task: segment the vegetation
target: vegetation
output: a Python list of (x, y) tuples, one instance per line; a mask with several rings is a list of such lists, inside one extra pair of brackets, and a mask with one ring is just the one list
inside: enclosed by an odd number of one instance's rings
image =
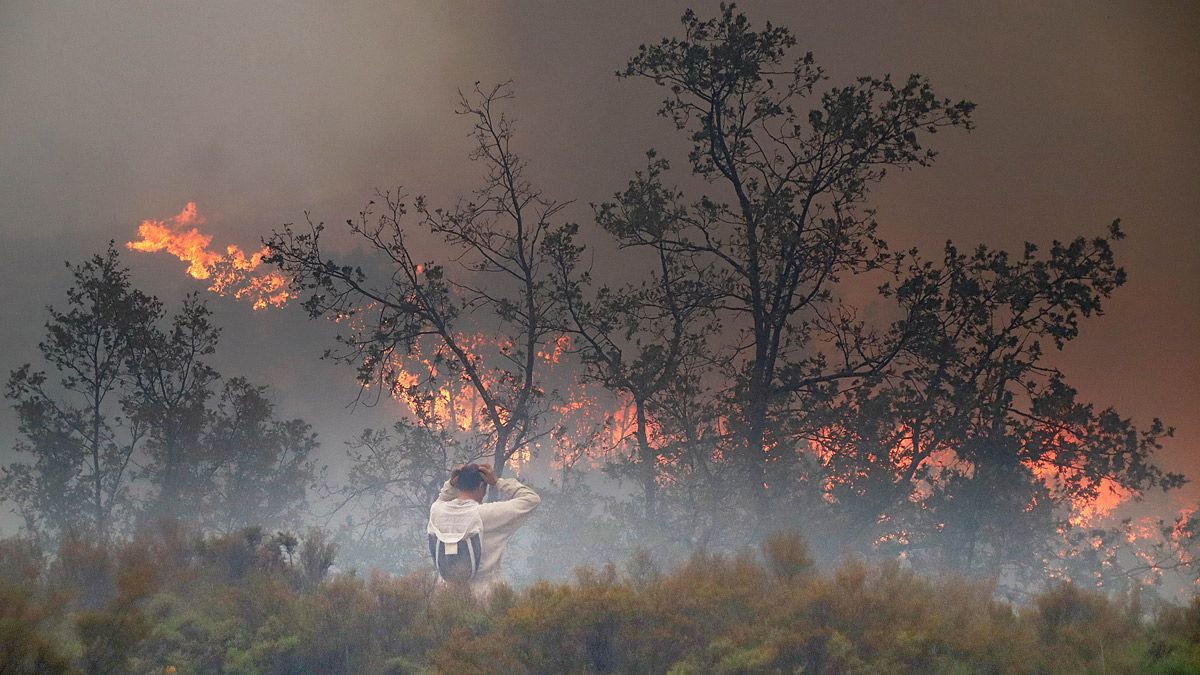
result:
[(239, 377), (223, 378), (206, 362), (217, 349), (220, 332), (204, 302), (193, 294), (185, 299), (177, 313), (168, 318), (161, 300), (136, 289), (113, 244), (106, 251), (71, 267), (74, 283), (68, 290), (66, 310), (50, 309), (44, 340), (38, 346), (44, 371), (29, 363), (11, 372), (5, 393), (16, 412), (21, 437), (14, 448), (24, 459), (0, 468), (0, 494), (22, 518), (26, 533), (50, 548), (64, 536), (87, 536), (103, 543), (129, 534), (139, 523), (161, 517), (187, 517), (211, 530), (229, 532), (251, 525), (294, 526), (306, 505), (306, 490), (316, 478), (311, 454), (317, 447), (315, 435), (303, 420), (278, 420), (266, 389)]
[[(474, 88), (457, 111), (469, 120), (483, 185), (447, 210), (389, 191), (347, 225), (362, 254), (327, 245), (324, 224), (278, 229), (265, 244), (312, 317), (334, 320), (343, 331), (333, 356), (354, 367), (366, 393), (408, 401), (414, 415), (388, 431), (367, 431), (352, 447), (350, 481), (332, 489), (357, 550), (408, 549), (440, 477), (454, 463), (488, 457), (499, 472), (512, 465), (561, 488), (562, 501), (546, 500), (563, 523), (591, 522), (603, 514), (631, 535), (606, 542), (615, 550), (736, 550), (802, 522), (826, 559), (851, 552), (883, 559), (901, 557), (924, 570), (999, 579), (1006, 593), (1054, 573), (1118, 592), (1173, 566), (1194, 572), (1195, 511), (1142, 528), (1154, 537), (1132, 536), (1131, 523), (1098, 525), (1112, 504), (1180, 487), (1185, 477), (1160, 469), (1153, 456), (1173, 430), (1157, 419), (1139, 422), (1083, 400), (1047, 355), (1066, 346), (1127, 279), (1115, 252), (1125, 234), (1116, 221), (1095, 236), (1025, 245), (1019, 253), (949, 242), (933, 256), (889, 248), (870, 202), (871, 189), (894, 171), (920, 169), (936, 161), (935, 134), (972, 129), (974, 103), (939, 96), (925, 77), (866, 76), (826, 89), (827, 75), (785, 26), (756, 27), (730, 4), (711, 19), (685, 12), (680, 35), (642, 46), (617, 76), (651, 82), (664, 94), (657, 111), (688, 143), (684, 176), (654, 150), (621, 192), (594, 207), (590, 226), (566, 220), (566, 204), (543, 194), (517, 152), (516, 127), (502, 110), (513, 96), (510, 87)], [(598, 510), (561, 486), (589, 485), (609, 500)], [(591, 268), (600, 255), (619, 256), (629, 276)]]
[[(0, 495), (22, 519), (25, 537), (0, 543), (0, 672), (348, 673), (507, 672), (765, 673), (1196, 672), (1200, 667), (1200, 599), (1182, 607), (1161, 603), (1151, 586), (1171, 569), (1196, 582), (1200, 509), (1166, 520), (1097, 525), (1102, 505), (1178, 488), (1185, 478), (1162, 470), (1154, 458), (1171, 429), (1157, 419), (1143, 424), (1083, 400), (1045, 355), (1068, 344), (1126, 280), (1115, 251), (1126, 234), (1116, 222), (1095, 236), (1025, 246), (1020, 253), (949, 243), (933, 257), (890, 249), (867, 201), (887, 172), (929, 166), (935, 132), (972, 128), (973, 103), (938, 97), (924, 77), (865, 77), (822, 91), (827, 76), (784, 27), (755, 28), (732, 5), (710, 19), (684, 13), (681, 34), (641, 48), (618, 75), (663, 87), (659, 111), (690, 144), (682, 177), (654, 149), (623, 190), (593, 208), (591, 227), (565, 220), (570, 202), (552, 199), (532, 182), (506, 113), (510, 87), (476, 88), (461, 100), (484, 177), (478, 190), (448, 207), (386, 191), (347, 226), (360, 247), (324, 247), (325, 225), (283, 226), (265, 245), (311, 317), (336, 320), (342, 332), (328, 356), (351, 365), (367, 404), (389, 395), (407, 404), (411, 415), (350, 440), (345, 479), (318, 494), (343, 526), (334, 534), (302, 529), (316, 478), (316, 438), (305, 421), (278, 419), (266, 389), (211, 367), (220, 332), (197, 295), (173, 313), (134, 286), (114, 247), (75, 266), (65, 306), (50, 310), (39, 361), (11, 371), (5, 392), (18, 416), (17, 461), (1, 468)], [(501, 589), (485, 604), (434, 589), (423, 542), (427, 509), (452, 465), (483, 458), (535, 485), (546, 504), (505, 555), (519, 590)], [(606, 245), (623, 257), (617, 276), (590, 266)], [(336, 553), (370, 574), (330, 573)]]
[(1200, 668), (1200, 601), (1147, 613), (1134, 596), (1113, 599), (1066, 584), (1051, 586), (1017, 607), (995, 599), (990, 585), (949, 577), (933, 581), (894, 563), (872, 565), (849, 559), (827, 574), (814, 568), (802, 540), (794, 535), (776, 535), (758, 552), (727, 556), (699, 553), (678, 569), (664, 573), (643, 553), (622, 567), (578, 568), (574, 583), (538, 583), (519, 592), (503, 588), (486, 604), (434, 589), (430, 571), (402, 575), (342, 573), (327, 579), (331, 550), (315, 530), (302, 539), (250, 529), (226, 536), (200, 537), (167, 521), (112, 549), (78, 540), (66, 541), (50, 561), (23, 540), (4, 540), (0, 553), (0, 673), (80, 673), (618, 673), (1186, 673)]

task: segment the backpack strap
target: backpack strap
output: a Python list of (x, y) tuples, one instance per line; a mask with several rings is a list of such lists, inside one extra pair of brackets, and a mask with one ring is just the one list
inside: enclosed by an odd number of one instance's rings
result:
[(465, 540), (466, 542), (472, 565), (473, 572), (477, 572), (479, 568), (482, 551), (480, 534), (476, 533), (471, 535)]

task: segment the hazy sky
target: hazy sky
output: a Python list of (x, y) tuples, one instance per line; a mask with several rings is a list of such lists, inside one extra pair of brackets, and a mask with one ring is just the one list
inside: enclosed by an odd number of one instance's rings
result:
[[(452, 113), (458, 87), (513, 79), (519, 97), (510, 108), (531, 174), (553, 197), (579, 201), (570, 217), (587, 223), (587, 206), (621, 188), (651, 146), (685, 166), (680, 138), (655, 113), (659, 92), (649, 83), (617, 81), (613, 75), (640, 44), (678, 33), (678, 16), (689, 3), (647, 2), (45, 2), (0, 0), (0, 373), (33, 359), (48, 303), (62, 304), (68, 276), (62, 263), (135, 238), (139, 220), (172, 216), (194, 199), (218, 243), (253, 247), (273, 226), (302, 219), (305, 209), (334, 224), (354, 215), (378, 187), (402, 185), (444, 201), (469, 188), (479, 173), (466, 159), (468, 124)], [(896, 247), (920, 246), (934, 252), (948, 238), (965, 247), (981, 242), (1006, 247), (1099, 232), (1120, 216), (1130, 236), (1117, 250), (1131, 280), (1056, 361), (1088, 399), (1145, 422), (1157, 415), (1180, 430), (1161, 457), (1166, 467), (1200, 476), (1200, 114), (1200, 2), (848, 2), (745, 2), (752, 21), (787, 24), (838, 85), (860, 74), (926, 74), (940, 94), (977, 102), (977, 131), (936, 136), (941, 157), (933, 168), (890, 177), (873, 198), (885, 238)], [(315, 362), (330, 332), (328, 326), (307, 323), (298, 309), (254, 313), (244, 304), (213, 298), (217, 319), (226, 329), (218, 366), (274, 386), (284, 414), (316, 422), (330, 457), (352, 431), (386, 420), (395, 410), (347, 411), (354, 389), (349, 370)], [(172, 302), (199, 285), (169, 256), (125, 253), (138, 285)], [(0, 460), (10, 460), (14, 420), (8, 408), (0, 412)], [(713, 14), (717, 3), (691, 3), (701, 14)]]

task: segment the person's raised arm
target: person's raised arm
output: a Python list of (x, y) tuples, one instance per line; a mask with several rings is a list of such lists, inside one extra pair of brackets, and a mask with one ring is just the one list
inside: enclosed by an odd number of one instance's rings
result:
[(438, 501), (451, 501), (457, 499), (460, 495), (458, 488), (455, 485), (457, 478), (465, 465), (459, 465), (453, 468), (450, 476), (444, 484), (441, 489), (438, 496)]
[(535, 491), (514, 479), (508, 478), (497, 478), (492, 466), (481, 466), (481, 471), (487, 483), (509, 499), (505, 501), (488, 503), (481, 506), (481, 515), (485, 520), (485, 525), (488, 529), (514, 531), (522, 524), (540, 503), (540, 497)]

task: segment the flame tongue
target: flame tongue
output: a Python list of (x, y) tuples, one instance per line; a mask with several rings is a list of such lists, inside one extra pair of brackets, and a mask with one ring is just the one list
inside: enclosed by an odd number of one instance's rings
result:
[(194, 226), (203, 224), (207, 221), (198, 212), (196, 202), (189, 202), (178, 215), (166, 220), (147, 219), (142, 221), (138, 230), (140, 241), (126, 243), (129, 249), (144, 252), (154, 252), (165, 251), (190, 264), (187, 272), (196, 279), (206, 279), (210, 276), (211, 268), (221, 259), (220, 255), (207, 249), (213, 238), (202, 233)]
[(293, 295), (287, 291), (288, 280), (277, 272), (271, 271), (256, 272), (267, 252), (266, 248), (249, 255), (235, 245), (227, 246), (224, 254), (209, 250), (213, 237), (201, 232), (197, 226), (205, 224), (207, 220), (199, 213), (195, 202), (189, 202), (180, 213), (166, 220), (147, 219), (142, 221), (138, 229), (140, 240), (126, 243), (128, 249), (143, 252), (166, 252), (189, 264), (187, 273), (197, 279), (212, 279), (209, 290), (222, 295), (231, 294), (238, 299), (252, 300), (254, 309), (262, 309), (268, 306), (282, 307)]

